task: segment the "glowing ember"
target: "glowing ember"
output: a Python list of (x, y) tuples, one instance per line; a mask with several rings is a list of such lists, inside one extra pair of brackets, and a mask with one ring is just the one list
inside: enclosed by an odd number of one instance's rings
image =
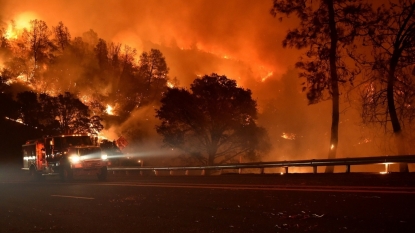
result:
[(9, 85), (13, 84), (13, 81), (14, 80), (10, 79), (6, 81), (5, 84), (11, 86)]
[(19, 118), (20, 119), (14, 119), (7, 117), (5, 117), (5, 119), (16, 122), (22, 124), (26, 125), (23, 121), (23, 120)]
[(289, 140), (295, 140), (296, 135), (293, 133), (288, 133), (282, 132), (284, 133), (280, 136), (283, 138)]
[(370, 141), (372, 140), (368, 138), (364, 138), (364, 139), (357, 143), (360, 144), (364, 144), (372, 142)]
[(170, 82), (167, 82), (167, 86), (170, 88), (174, 88), (174, 84)]
[(270, 72), (268, 72), (266, 76), (261, 79), (262, 83), (263, 82), (274, 74), (273, 73), (272, 71)]
[(113, 107), (107, 104), (106, 113), (110, 115), (114, 115), (113, 111)]

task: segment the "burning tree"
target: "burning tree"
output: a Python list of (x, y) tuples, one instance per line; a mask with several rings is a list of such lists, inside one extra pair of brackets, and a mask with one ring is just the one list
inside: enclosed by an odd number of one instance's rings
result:
[(64, 25), (62, 21), (60, 22), (59, 22), (57, 26), (52, 28), (53, 36), (54, 34), (54, 40), (55, 44), (59, 47), (62, 52), (70, 45), (71, 36), (69, 31), (67, 27)]
[(61, 133), (95, 133), (91, 127), (102, 130), (102, 126), (100, 123), (100, 119), (94, 116), (90, 118), (89, 110), (88, 106), (84, 104), (72, 94), (68, 92), (63, 93), (65, 94), (61, 94), (56, 97), (45, 95), (40, 95), (40, 98), (44, 114), (51, 117), (53, 119), (53, 123), (57, 122), (57, 130)]
[[(41, 111), (35, 115), (31, 115), (32, 109), (22, 102), (19, 113), (21, 120), (37, 124), (45, 130), (50, 130), (66, 132), (87, 131), (92, 127), (99, 131), (102, 126), (100, 122), (104, 119), (109, 124), (120, 124), (128, 119), (135, 110), (149, 105), (158, 106), (163, 92), (167, 91), (168, 68), (163, 54), (155, 48), (137, 55), (137, 49), (118, 43), (108, 42), (98, 36), (96, 32), (90, 30), (79, 37), (72, 38), (68, 28), (61, 22), (49, 28), (43, 20), (31, 20), (27, 28), (8, 27), (8, 30), (0, 29), (0, 53), (4, 63), (0, 73), (2, 85), (0, 87), (2, 91), (10, 85), (14, 87), (22, 85), (25, 90), (33, 90), (37, 99), (33, 101), (41, 105)], [(68, 117), (61, 107), (65, 108), (59, 98), (59, 94), (67, 92), (74, 93), (71, 98), (77, 99), (89, 108), (87, 115), (85, 108), (80, 104), (70, 103), (79, 107), (75, 116), (79, 115), (78, 121), (68, 124)], [(102, 106), (111, 106), (113, 116), (106, 115)], [(90, 118), (90, 114), (97, 117)]]
[(50, 42), (49, 36), (51, 35), (51, 31), (49, 30), (47, 25), (44, 21), (35, 19), (30, 21), (31, 26), (29, 30), (25, 30), (23, 34), (23, 38), (26, 38), (27, 46), (29, 50), (29, 58), (33, 61), (32, 68), (31, 72), (27, 78), (29, 80), (34, 82), (40, 80), (33, 79), (31, 78), (35, 77), (38, 72), (43, 68), (42, 65), (47, 59), (49, 55), (48, 53)]
[(5, 30), (4, 28), (0, 28), (0, 56), (10, 55), (10, 44), (5, 35)]
[(149, 53), (145, 52), (142, 53), (140, 57), (140, 69), (141, 75), (143, 75), (148, 85), (148, 89), (150, 87), (152, 83), (156, 82), (158, 80), (165, 80), (167, 77), (168, 72), (168, 68), (164, 58), (162, 54), (159, 50), (155, 49), (151, 49)]
[(161, 97), (161, 94), (165, 88), (167, 84), (168, 75), (169, 69), (167, 66), (165, 59), (163, 55), (159, 50), (155, 49), (151, 49), (150, 52), (143, 52), (140, 57), (139, 66), (139, 74), (145, 82), (147, 87), (147, 95), (145, 99), (149, 102), (157, 100)]
[(101, 117), (95, 115), (91, 117), (89, 108), (72, 94), (68, 92), (59, 95), (55, 97), (44, 94), (39, 95), (33, 92), (22, 92), (17, 95), (17, 102), (19, 105), (19, 116), (22, 120), (22, 122), (32, 127), (40, 128), (48, 133), (97, 133), (103, 129), (102, 121)]
[(0, 49), (0, 54), (5, 55), (4, 67), (2, 71), (2, 77), (15, 82), (22, 81), (37, 92), (55, 96), (64, 92), (80, 93), (78, 97), (88, 104), (84, 97), (91, 93), (98, 94), (111, 105), (116, 107), (116, 111), (124, 121), (134, 109), (160, 100), (162, 94), (166, 89), (169, 70), (163, 55), (158, 49), (143, 52), (137, 62), (137, 52), (135, 48), (118, 43), (108, 42), (101, 38), (92, 30), (84, 33), (82, 37), (76, 37), (72, 39), (68, 28), (61, 21), (50, 30), (44, 21), (35, 19), (30, 21), (30, 27), (13, 31), (13, 37), (8, 37), (5, 30), (1, 28)]
[[(122, 66), (119, 81), (117, 85), (118, 89), (116, 95), (117, 102), (119, 105), (119, 111), (124, 118), (130, 114), (133, 110), (152, 103), (157, 103), (161, 98), (162, 94), (167, 88), (167, 84), (169, 68), (168, 68), (164, 57), (160, 51), (156, 49), (151, 49), (150, 52), (144, 52), (140, 55), (139, 64), (132, 64), (132, 57), (137, 52), (126, 46), (122, 55), (120, 65)], [(125, 85), (120, 85), (122, 81)]]
[[(306, 0), (274, 0), (271, 14), (275, 16), (296, 14), (300, 21), (300, 23), (298, 27), (288, 32), (283, 42), (283, 47), (295, 47), (298, 49), (308, 48), (306, 55), (295, 65), (302, 70), (299, 76), (306, 79), (304, 90), (308, 91), (307, 95), (310, 105), (325, 100), (332, 99), (332, 119), (330, 144), (328, 158), (335, 158), (337, 150), (338, 142), (339, 113), (340, 105), (339, 101), (340, 95), (339, 84), (344, 83), (348, 81), (352, 82), (358, 70), (347, 67), (345, 60), (346, 54), (344, 48), (352, 44), (357, 35), (357, 30), (356, 19), (360, 17), (361, 13), (370, 10), (370, 6), (362, 3), (362, 0), (322, 0), (318, 1)], [(334, 168), (328, 165), (325, 172), (333, 172)]]
[(236, 81), (228, 79), (226, 76), (220, 76), (216, 74), (211, 74), (195, 80), (191, 85), (190, 91), (180, 88), (172, 88), (167, 91), (161, 101), (162, 105), (156, 112), (156, 116), (162, 121), (160, 125), (156, 126), (157, 132), (163, 136), (165, 145), (171, 147), (178, 148), (185, 152), (190, 158), (206, 165), (221, 164), (232, 160), (238, 156), (258, 156), (266, 152), (270, 149), (266, 130), (256, 125), (257, 113), (256, 102), (251, 97), (251, 91), (236, 86)]

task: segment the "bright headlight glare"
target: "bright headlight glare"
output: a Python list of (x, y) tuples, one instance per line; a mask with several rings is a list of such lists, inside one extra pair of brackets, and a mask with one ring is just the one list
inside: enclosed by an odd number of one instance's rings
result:
[(72, 163), (78, 163), (80, 160), (80, 156), (76, 155), (71, 155), (69, 158)]
[(102, 154), (101, 157), (102, 160), (107, 160), (108, 157), (107, 154)]

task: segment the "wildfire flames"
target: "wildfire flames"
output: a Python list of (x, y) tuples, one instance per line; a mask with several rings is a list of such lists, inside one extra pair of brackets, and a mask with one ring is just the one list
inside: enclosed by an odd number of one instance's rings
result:
[(176, 86), (174, 84), (168, 81), (167, 84), (167, 85), (169, 88), (173, 88)]
[(30, 26), (30, 20), (37, 18), (36, 14), (35, 14), (31, 12), (22, 12), (24, 13), (17, 14), (17, 16), (13, 19), (10, 22), (5, 30), (4, 35), (3, 35), (6, 39), (11, 40), (17, 39), (18, 37), (22, 32), (24, 28), (29, 28)]
[(114, 115), (113, 108), (113, 107), (108, 104), (107, 103), (106, 112), (108, 115)]
[(17, 34), (15, 29), (13, 28), (12, 24), (9, 24), (7, 29), (4, 35), (5, 38), (9, 40), (14, 39), (16, 39), (17, 38)]
[[(296, 82), (298, 74), (294, 70), (293, 66), (302, 52), (290, 49), (283, 49), (281, 44), (286, 32), (293, 25), (287, 24), (280, 24), (268, 13), (273, 1), (244, 1), (232, 0), (228, 1), (214, 0), (203, 3), (196, 1), (163, 0), (155, 4), (153, 2), (128, 0), (123, 4), (129, 7), (121, 7), (117, 1), (73, 1), (73, 4), (64, 4), (59, 1), (51, 1), (46, 4), (40, 4), (40, 0), (26, 1), (5, 0), (0, 4), (3, 17), (1, 22), (4, 30), (0, 30), (6, 39), (16, 41), (25, 29), (30, 28), (30, 20), (39, 19), (44, 20), (51, 30), (60, 20), (68, 27), (72, 40), (78, 37), (82, 39), (85, 33), (92, 31), (109, 43), (128, 45), (137, 49), (137, 53), (132, 60), (137, 61), (141, 52), (156, 48), (162, 52), (169, 67), (169, 78), (178, 77), (178, 83), (168, 79), (167, 87), (187, 87), (194, 79), (212, 73), (222, 74), (237, 81), (238, 86), (250, 89), (254, 98), (258, 103), (258, 109), (264, 109), (269, 102), (273, 103), (277, 112), (260, 113), (273, 115), (260, 123), (271, 133), (274, 140), (282, 137), (284, 143), (290, 144), (287, 140), (296, 140), (299, 134), (302, 138), (312, 138), (317, 134), (326, 135), (325, 127), (330, 115), (313, 107), (308, 107), (300, 85)], [(46, 86), (43, 91), (51, 96), (67, 91), (75, 93), (83, 103), (88, 104), (96, 100), (94, 91), (106, 97), (115, 86), (108, 85), (91, 90), (80, 88), (86, 82), (72, 77), (78, 77), (82, 72), (79, 67), (68, 66), (52, 74), (60, 84), (44, 82), (33, 83), (28, 82), (32, 74), (28, 72), (23, 72), (13, 79), (8, 81), (9, 85), (17, 82), (33, 89), (41, 85)], [(121, 107), (113, 98), (97, 99), (102, 105), (100, 111), (110, 115), (121, 115)], [(328, 146), (323, 143), (329, 140), (321, 140), (317, 143), (311, 140), (311, 145), (301, 145), (295, 150), (302, 151), (317, 150)], [(276, 124), (289, 124), (287, 128), (296, 133), (281, 132)], [(116, 139), (121, 133), (116, 128), (107, 133)], [(137, 116), (146, 110), (141, 109), (139, 113), (130, 112), (134, 119), (148, 117)], [(139, 125), (131, 120), (122, 127), (130, 129), (130, 125)], [(95, 74), (88, 74), (87, 79), (93, 83)], [(0, 57), (0, 67), (6, 61), (6, 57)], [(155, 134), (153, 125), (147, 123), (152, 130), (150, 134)], [(314, 119), (316, 113), (320, 114), (318, 120)], [(49, 72), (51, 67), (41, 67)], [(350, 129), (351, 136), (355, 134), (355, 130)], [(303, 125), (317, 126), (311, 129)], [(131, 97), (141, 100), (141, 96)], [(360, 143), (367, 143), (371, 140), (367, 140)], [(154, 108), (150, 112), (154, 116)], [(88, 46), (94, 47), (92, 43)]]
[(282, 132), (284, 133), (280, 136), (283, 138), (289, 140), (295, 140), (296, 136), (296, 134), (292, 133), (288, 133)]

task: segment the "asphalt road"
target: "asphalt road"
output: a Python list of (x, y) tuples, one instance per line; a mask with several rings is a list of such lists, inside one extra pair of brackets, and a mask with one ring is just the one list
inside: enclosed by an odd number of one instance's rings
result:
[(353, 174), (263, 175), (179, 176), (140, 176), (136, 174), (111, 174), (107, 182), (98, 182), (94, 176), (81, 176), (70, 182), (61, 183), (57, 177), (50, 177), (40, 182), (31, 181), (24, 172), (0, 167), (0, 232), (195, 232), (377, 232), (415, 232), (415, 177), (413, 173), (405, 175), (397, 174), (380, 175), (376, 174)]

